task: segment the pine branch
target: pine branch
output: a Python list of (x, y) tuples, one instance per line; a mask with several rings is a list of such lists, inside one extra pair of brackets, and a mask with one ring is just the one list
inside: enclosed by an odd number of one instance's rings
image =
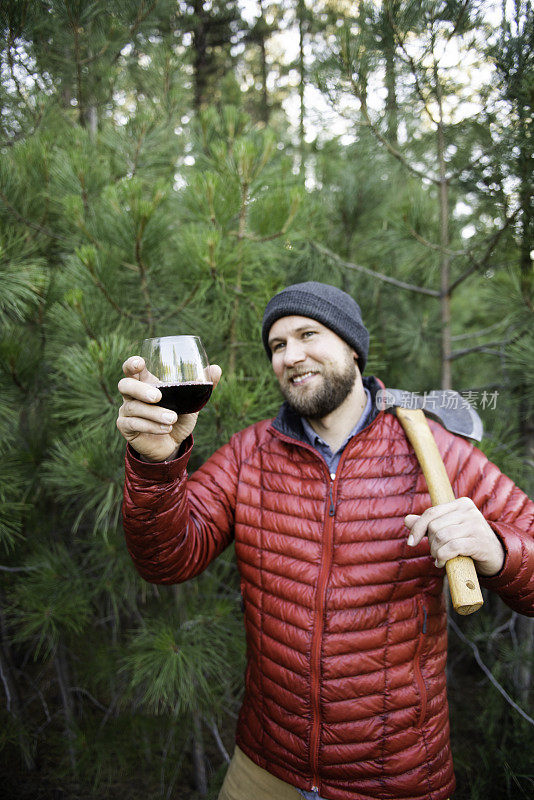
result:
[[(96, 288), (100, 291), (111, 306), (122, 316), (131, 319), (136, 319), (135, 315), (123, 308), (112, 298), (107, 289), (98, 276), (91, 258), (87, 257), (84, 258), (78, 253), (81, 262), (86, 268)], [(98, 250), (102, 250), (102, 246), (100, 242), (94, 238), (88, 229), (87, 229), (83, 220), (79, 218), (77, 221), (79, 229), (85, 233)], [(90, 332), (90, 337), (96, 340), (96, 336)], [(125, 266), (130, 266), (125, 262), (123, 262)]]
[[(408, 226), (409, 233), (420, 243), (426, 247), (433, 250), (452, 257), (456, 257), (469, 254), (467, 250), (461, 250), (457, 251), (451, 250), (440, 245), (429, 241), (419, 234), (412, 228)], [(404, 218), (406, 222), (406, 217), (404, 217)]]
[(15, 386), (19, 389), (25, 394), (27, 394), (28, 390), (26, 386), (24, 386), (18, 375), (14, 361), (13, 357), (9, 359), (8, 364), (9, 372)]
[(502, 235), (520, 211), (519, 207), (510, 216), (506, 218), (504, 225), (496, 232), (490, 240), (483, 256), (481, 260), (476, 260), (472, 254), (472, 250), (468, 250), (467, 253), (472, 263), (471, 267), (467, 270), (449, 286), (449, 293), (451, 293), (462, 283), (475, 272), (481, 270), (487, 266), (490, 257), (494, 249), (498, 243)]
[(111, 45), (111, 41), (107, 40), (105, 44), (101, 47), (99, 51), (89, 56), (80, 59), (80, 65), (84, 66), (84, 67), (97, 61), (105, 54)]
[(100, 731), (105, 725), (117, 706), (118, 702), (120, 698), (120, 692), (117, 691), (112, 698), (110, 703), (108, 707), (105, 711), (104, 717), (103, 717), (99, 726)]
[(205, 723), (212, 734), (214, 738), (218, 748), (220, 752), (227, 764), (229, 764), (231, 760), (222, 740), (220, 733), (216, 724), (213, 719), (209, 720), (203, 716), (202, 718)]
[(99, 384), (108, 402), (112, 407), (116, 407), (116, 402), (113, 398), (102, 376), (99, 381)]
[(407, 283), (383, 274), (366, 267), (345, 261), (339, 256), (331, 251), (327, 248), (315, 242), (311, 242), (311, 246), (320, 253), (333, 260), (341, 266), (362, 272), (399, 288), (438, 298), (442, 295), (439, 291)]
[[(463, 356), (476, 352), (499, 356), (503, 356), (502, 348), (515, 343), (522, 338), (523, 334), (522, 332), (516, 333), (515, 334), (506, 339), (485, 343), (460, 350), (451, 353), (450, 360), (454, 360)], [(489, 331), (501, 324), (502, 323), (497, 323), (498, 324), (485, 330)], [(492, 348), (499, 348), (498, 350), (490, 349)], [(476, 333), (472, 335), (481, 335)]]
[(239, 239), (244, 239), (258, 243), (262, 243), (272, 241), (277, 239), (281, 237), (287, 233), (284, 225), (284, 228), (278, 232), (271, 234), (263, 236), (258, 236), (254, 234), (242, 233), (237, 232), (239, 231), (230, 231), (228, 235), (234, 236)]
[(449, 617), (449, 625), (454, 631), (463, 643), (470, 647), (473, 652), (476, 662), (493, 685), (501, 694), (504, 698), (514, 709), (518, 713), (530, 724), (534, 727), (534, 719), (527, 714), (511, 697), (493, 675), (489, 668), (483, 662), (478, 649), (476, 645), (465, 636), (452, 617)]
[(36, 741), (41, 734), (48, 726), (48, 725), (52, 723), (55, 718), (59, 717), (61, 713), (61, 709), (56, 710), (40, 727), (35, 730), (34, 735), (34, 739), (35, 737)]
[(513, 640), (515, 640), (515, 623), (518, 616), (518, 613), (514, 611), (511, 616), (507, 621), (497, 628), (492, 631), (489, 638), (490, 640), (495, 638), (500, 634), (507, 630), (510, 634)]
[(11, 714), (11, 708), (12, 700), (9, 683), (7, 675), (7, 666), (5, 670), (4, 668), (3, 659), (1, 649), (0, 652), (0, 678), (3, 684), (6, 697), (6, 710)]
[(80, 45), (79, 36), (81, 29), (78, 23), (78, 19), (76, 19), (72, 16), (70, 4), (66, 0), (65, 5), (69, 20), (70, 26), (74, 36), (74, 54), (76, 69), (77, 97), (78, 105), (78, 117), (80, 124), (84, 125), (84, 116), (85, 110), (82, 89), (82, 66), (80, 62)]
[(30, 138), (34, 134), (35, 134), (43, 118), (44, 109), (41, 109), (36, 115), (32, 114), (34, 118), (34, 123), (33, 128), (30, 129), (25, 127), (21, 128), (18, 132), (12, 135), (10, 139), (0, 142), (0, 149), (14, 146), (19, 141), (23, 139), (26, 140)]
[(390, 24), (399, 45), (406, 58), (406, 62), (409, 66), (414, 79), (417, 93), (429, 118), (434, 125), (438, 126), (438, 122), (433, 115), (428, 105), (428, 101), (425, 97), (420, 83), (415, 63), (412, 57), (408, 52), (406, 48), (405, 43), (401, 35), (395, 22), (391, 11), (391, 7), (388, 7), (388, 13)]
[(195, 780), (200, 797), (204, 797), (207, 795), (208, 785), (206, 762), (206, 756), (201, 724), (201, 717), (199, 712), (195, 710), (192, 712), (193, 732), (193, 759), (195, 775)]
[[(141, 1), (137, 16), (130, 28), (128, 32), (128, 40), (133, 39), (142, 22), (147, 18), (154, 9), (157, 4), (158, 0), (154, 0), (145, 10), (144, 8), (145, 4), (143, 0)], [(109, 49), (111, 42), (108, 40), (100, 49), (97, 53), (79, 60), (81, 65), (85, 66), (99, 60)], [(124, 48), (124, 42), (115, 53), (110, 64), (114, 64), (119, 58)]]
[[(15, 67), (24, 68), (27, 75), (31, 75), (42, 91), (44, 89), (40, 80), (40, 75), (30, 71), (27, 65), (22, 59), (14, 59), (12, 50), (16, 39), (20, 32), (15, 32), (10, 28), (6, 50), (9, 70), (11, 79), (16, 87), (16, 92), (22, 104), (33, 120), (34, 124), (31, 130), (24, 123), (19, 132), (15, 134), (7, 141), (0, 143), (0, 147), (12, 147), (18, 140), (30, 138), (36, 131), (40, 124), (43, 118), (44, 108), (36, 109), (32, 107), (22, 90), (20, 82), (17, 77)], [(21, 28), (25, 23), (26, 12), (24, 9), (23, 18), (21, 21)]]
[(246, 232), (244, 226), (240, 225), (240, 229), (237, 231), (230, 231), (229, 235), (237, 237), (238, 240), (245, 239), (259, 243), (263, 243), (276, 240), (287, 234), (287, 232), (293, 221), (299, 209), (300, 201), (298, 197), (293, 197), (286, 219), (279, 231), (268, 235), (260, 236)]
[(353, 80), (351, 80), (355, 93), (360, 101), (361, 109), (366, 121), (367, 125), (380, 143), (384, 145), (390, 154), (394, 156), (399, 161), (411, 172), (424, 180), (428, 180), (437, 185), (440, 185), (440, 179), (434, 175), (430, 175), (411, 164), (405, 156), (391, 144), (372, 121), (368, 112), (366, 103), (361, 95), (358, 94), (358, 90)]
[[(143, 21), (148, 17), (157, 5), (158, 0), (153, 0), (153, 2), (145, 8), (145, 4), (144, 0), (141, 0), (139, 7), (139, 11), (136, 18), (129, 31), (129, 40), (133, 39)], [(117, 50), (111, 63), (114, 64), (119, 58), (125, 45), (121, 45), (121, 47)]]
[(411, 235), (420, 243), (428, 248), (451, 257), (468, 256), (473, 264), (457, 279), (449, 286), (449, 294), (452, 294), (456, 288), (475, 272), (481, 270), (486, 267), (490, 257), (501, 236), (517, 214), (520, 209), (517, 209), (510, 217), (506, 218), (505, 224), (496, 232), (490, 240), (485, 253), (481, 261), (477, 261), (473, 255), (473, 248), (462, 250), (451, 250), (429, 241), (419, 234), (412, 228), (408, 228)]
[(449, 293), (453, 293), (458, 286), (460, 285), (472, 275), (483, 268), (486, 264), (479, 262), (475, 261), (471, 254), (469, 254), (470, 259), (472, 263), (470, 267), (463, 273), (450, 285), (449, 289)]
[(11, 79), (15, 86), (17, 95), (24, 106), (28, 107), (27, 99), (25, 98), (15, 72), (12, 52), (12, 48), (14, 41), (13, 31), (10, 29), (6, 50), (7, 54), (7, 58)]
[[(391, 10), (389, 10), (389, 19), (396, 38), (399, 45), (406, 58), (406, 62), (409, 66), (412, 74), (414, 78), (416, 90), (422, 102), (429, 119), (438, 127), (439, 123), (434, 117), (428, 106), (428, 102), (423, 93), (419, 80), (417, 72), (417, 68), (413, 59), (406, 49), (405, 42), (400, 33), (396, 25), (392, 15)], [(449, 183), (458, 178), (461, 174), (475, 165), (480, 158), (474, 157), (468, 164), (463, 166), (452, 172), (448, 173), (447, 180)], [(449, 42), (455, 35), (469, 5), (469, 0), (465, 0), (464, 4), (460, 10), (454, 28), (446, 37)]]
[(469, 338), (472, 338), (485, 335), (493, 331), (498, 328), (502, 325), (502, 320), (488, 327), (477, 331), (474, 331), (452, 336), (450, 341), (458, 341)]
[(248, 181), (245, 177), (241, 182), (241, 202), (238, 223), (237, 241), (238, 243), (238, 255), (236, 281), (232, 313), (230, 321), (229, 342), (230, 351), (229, 364), (229, 375), (235, 374), (237, 355), (237, 323), (240, 301), (240, 296), (242, 293), (242, 280), (244, 264), (243, 246), (242, 243), (246, 236), (247, 216), (249, 201), (249, 191), (250, 187)]
[(463, 20), (468, 9), (470, 4), (470, 0), (465, 0), (458, 14), (453, 30), (446, 37), (448, 41), (451, 41), (453, 36), (455, 35), (459, 28), (460, 24)]
[(64, 715), (65, 727), (65, 733), (67, 741), (67, 747), (72, 769), (76, 770), (77, 764), (74, 743), (75, 736), (74, 731), (75, 726), (74, 719), (74, 713), (71, 700), (69, 695), (68, 680), (68, 670), (64, 648), (61, 642), (57, 649), (54, 664), (61, 697)]
[(199, 290), (200, 284), (197, 283), (191, 292), (179, 306), (172, 308), (170, 312), (166, 314), (159, 317), (159, 322), (160, 324), (169, 319), (176, 316), (192, 301)]
[(69, 690), (71, 693), (74, 692), (87, 696), (91, 701), (94, 705), (102, 711), (106, 713), (107, 711), (106, 707), (101, 704), (89, 691), (82, 687), (70, 687)]
[(142, 256), (142, 247), (141, 243), (142, 237), (146, 223), (146, 218), (141, 223), (141, 227), (136, 237), (135, 244), (135, 255), (141, 282), (141, 291), (144, 297), (147, 317), (148, 329), (149, 334), (152, 335), (153, 331), (153, 318), (151, 302), (147, 279), (147, 269)]
[(10, 213), (20, 222), (32, 229), (44, 234), (49, 237), (58, 240), (58, 241), (69, 242), (67, 238), (59, 234), (53, 232), (27, 219), (18, 212), (11, 204), (6, 196), (0, 190), (0, 199), (4, 204)]
[(352, 74), (352, 70), (348, 69), (350, 82), (354, 94), (360, 102), (361, 110), (367, 125), (379, 142), (385, 146), (389, 153), (402, 163), (409, 171), (421, 178), (432, 181), (434, 184), (439, 185), (440, 179), (434, 175), (429, 175), (411, 164), (405, 156), (395, 147), (386, 138), (372, 121), (368, 113), (367, 102)]
[(83, 327), (89, 339), (93, 341), (98, 343), (97, 335), (93, 330), (90, 325), (85, 314), (82, 304), (80, 300), (76, 299), (73, 304), (73, 307), (77, 312)]
[(85, 260), (81, 259), (83, 263), (90, 275), (96, 288), (100, 291), (108, 302), (120, 315), (130, 319), (136, 319), (135, 315), (118, 305), (114, 299), (113, 299), (104, 285), (100, 280), (97, 275), (92, 264), (91, 263), (89, 258)]
[[(465, 172), (473, 168), (480, 160), (480, 155), (476, 155), (465, 164), (448, 174), (449, 183), (455, 180)], [(488, 155), (495, 152), (497, 148), (501, 146), (502, 142), (497, 141), (492, 146), (486, 145), (484, 151), (486, 155)]]
[[(79, 231), (83, 233), (97, 249), (102, 249), (102, 245), (100, 241), (95, 237), (87, 227), (84, 219), (78, 214), (75, 221)], [(87, 214), (87, 207), (82, 195), (82, 201)]]
[[(22, 677), (28, 682), (35, 692), (35, 694), (40, 700), (47, 722), (51, 722), (52, 718), (45, 698), (42, 691), (29, 674), (27, 670), (22, 671)], [(29, 696), (22, 707), (25, 708), (32, 702), (33, 702), (34, 696)]]
[(508, 340), (502, 340), (500, 341), (491, 342), (452, 352), (450, 356), (451, 361), (472, 353), (479, 352), (494, 355), (502, 355), (501, 350), (493, 350), (490, 348), (501, 347), (507, 344)]
[(135, 150), (133, 158), (133, 162), (132, 177), (136, 175), (138, 167), (139, 159), (140, 154), (142, 145), (144, 141), (146, 134), (146, 122), (141, 125), (140, 133), (137, 139)]
[(0, 564), (0, 571), (9, 572), (22, 572), (33, 571), (39, 569), (38, 567), (26, 566), (28, 567), (8, 567)]

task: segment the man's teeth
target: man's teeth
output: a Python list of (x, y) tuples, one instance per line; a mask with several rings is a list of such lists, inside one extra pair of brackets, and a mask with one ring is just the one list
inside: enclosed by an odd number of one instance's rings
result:
[(297, 376), (293, 376), (291, 379), (292, 382), (297, 384), (302, 382), (303, 381), (307, 378), (314, 374), (314, 373), (310, 371), (303, 374)]

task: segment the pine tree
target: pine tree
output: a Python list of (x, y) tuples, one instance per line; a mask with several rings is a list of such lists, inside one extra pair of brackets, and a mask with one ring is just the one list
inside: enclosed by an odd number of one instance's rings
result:
[(266, 124), (269, 122), (273, 106), (273, 101), (269, 91), (269, 77), (270, 67), (268, 53), (269, 38), (279, 29), (275, 20), (278, 6), (271, 4), (267, 5), (263, 0), (259, 0), (258, 5), (259, 16), (255, 19), (245, 39), (251, 44), (245, 57), (247, 64), (247, 71), (244, 76), (244, 80), (250, 81), (251, 87), (246, 101), (252, 115)]
[(220, 91), (224, 76), (231, 77), (232, 58), (231, 53), (232, 45), (236, 45), (246, 29), (246, 25), (242, 19), (236, 0), (229, 2), (198, 0), (192, 0), (183, 4), (181, 25), (192, 35), (191, 49), (193, 73), (193, 106), (197, 113), (211, 104), (224, 101)]
[[(2, 569), (1, 663), (8, 703), (2, 713), (5, 764), (20, 753), (30, 773), (14, 770), (6, 792), (31, 797), (35, 762), (46, 763), (45, 784), (60, 783), (69, 792), (105, 791), (108, 796), (122, 796), (129, 774), (140, 772), (133, 796), (169, 793), (187, 774), (203, 795), (207, 790), (209, 759), (225, 764), (242, 677), (243, 645), (239, 585), (230, 552), (195, 582), (176, 589), (150, 588), (136, 576), (124, 546), (120, 522), (124, 445), (115, 428), (121, 363), (145, 336), (193, 331), (202, 335), (212, 361), (222, 362), (226, 377), (202, 417), (192, 469), (238, 428), (272, 412), (278, 401), (273, 382), (267, 376), (259, 336), (260, 313), (268, 296), (283, 284), (292, 228), (299, 223), (301, 193), (289, 160), (281, 155), (271, 131), (261, 131), (238, 109), (207, 110), (192, 123), (183, 66), (190, 55), (171, 46), (163, 22), (158, 37), (136, 37), (103, 72), (114, 86), (107, 112), (99, 72), (86, 75), (78, 88), (58, 53), (65, 53), (74, 31), (61, 20), (53, 33), (54, 51), (47, 62), (43, 20), (33, 17), (14, 33), (5, 28), (21, 61), (47, 71), (49, 96), (43, 99), (41, 78), (22, 99), (15, 84), (5, 84), (4, 136), (12, 139), (0, 165), (0, 234), (3, 287), (0, 310), (4, 330), (0, 411), (2, 457), (0, 535), (4, 554)], [(75, 11), (89, 16), (80, 60), (97, 51), (102, 21), (96, 21), (97, 3)], [(84, 108), (98, 108), (96, 127), (80, 111), (80, 85)], [(31, 137), (22, 135), (27, 120), (34, 120)]]
[[(409, 45), (424, 41), (420, 4), (346, 4), (332, 0), (313, 6), (296, 2), (263, 4), (266, 24), (247, 39), (237, 4), (146, 2), (27, 3), (7, 0), (1, 7), (0, 158), (0, 322), (3, 329), (0, 396), (0, 546), (0, 666), (6, 702), (0, 711), (3, 787), (7, 797), (30, 798), (58, 787), (74, 796), (169, 796), (195, 786), (200, 794), (216, 790), (231, 747), (244, 658), (238, 578), (230, 550), (195, 581), (176, 588), (148, 586), (136, 576), (124, 547), (120, 523), (124, 445), (115, 428), (121, 363), (147, 335), (193, 332), (201, 335), (211, 361), (223, 365), (223, 379), (200, 418), (191, 470), (236, 430), (277, 411), (279, 397), (259, 340), (261, 313), (270, 296), (288, 282), (315, 278), (343, 286), (359, 300), (373, 336), (369, 370), (402, 387), (424, 390), (439, 382), (437, 295), (419, 293), (421, 288), (435, 292), (442, 246), (435, 189), (417, 173), (410, 174), (375, 133), (423, 172), (436, 166), (436, 135), (421, 123), (421, 98), (438, 87), (431, 69), (414, 85)], [(489, 42), (502, 80), (480, 87), (481, 114), (444, 125), (446, 162), (455, 182), (450, 187), (449, 250), (456, 252), (453, 278), (465, 278), (455, 291), (452, 338), (457, 386), (500, 392), (498, 409), (483, 409), (492, 433), (483, 446), (521, 484), (529, 467), (509, 439), (519, 402), (530, 403), (531, 320), (525, 247), (529, 236), (528, 176), (530, 103), (527, 14), (522, 12)], [(299, 131), (289, 129), (281, 104), (312, 80), (349, 115), (351, 139), (334, 136), (326, 121), (309, 136), (309, 116), (303, 113), (308, 186), (299, 175)], [(488, 601), (500, 631), (471, 629), (494, 671), (523, 682), (529, 652), (513, 645), (521, 626), (495, 601)], [(493, 32), (468, 4), (426, 3), (423, 11), (439, 33), (484, 52), (480, 34)], [(300, 11), (303, 43), (310, 47), (294, 88), (288, 78), (286, 58), (273, 47), (276, 30), (295, 24)], [(494, 764), (514, 763), (513, 717), (507, 718), (502, 742), (491, 733), (503, 708), (489, 699), (482, 707), (485, 729), (472, 735), (502, 747)], [(503, 789), (502, 775), (482, 776), (473, 789), (510, 797), (529, 780), (525, 764)], [(373, 126), (362, 123), (350, 81), (340, 81), (345, 46)], [(451, 105), (465, 98), (457, 80), (441, 84)], [(463, 749), (458, 758), (464, 781), (472, 757)], [(500, 110), (501, 102), (521, 124), (511, 128)], [(457, 737), (462, 700), (453, 708)]]
[[(534, 214), (532, 197), (534, 160), (533, 125), (534, 103), (533, 91), (534, 81), (534, 13), (531, 3), (516, 3), (513, 15), (509, 18), (504, 7), (499, 37), (490, 45), (490, 54), (495, 63), (500, 83), (500, 97), (506, 104), (508, 112), (506, 122), (501, 115), (495, 114), (492, 121), (501, 141), (496, 160), (492, 167), (491, 178), (501, 184), (508, 180), (516, 183), (518, 203), (515, 230), (517, 246), (517, 260), (513, 274), (514, 311), (509, 323), (513, 335), (507, 361), (512, 377), (512, 384), (520, 406), (520, 435), (527, 462), (534, 464), (534, 388), (528, 376), (533, 374), (532, 316), (534, 312), (534, 270), (533, 266)], [(534, 489), (532, 481), (528, 489)], [(515, 124), (510, 125), (510, 116)]]

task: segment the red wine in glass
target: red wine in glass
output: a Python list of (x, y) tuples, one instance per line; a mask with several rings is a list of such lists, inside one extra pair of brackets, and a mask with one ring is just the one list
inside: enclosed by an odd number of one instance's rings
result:
[(141, 347), (141, 353), (148, 371), (152, 376), (154, 385), (160, 390), (162, 397), (157, 405), (173, 411), (179, 415), (197, 412), (209, 401), (213, 386), (210, 378), (208, 360), (201, 341), (197, 336), (183, 335), (179, 336), (160, 337), (144, 340)]
[(162, 395), (162, 400), (155, 404), (173, 411), (179, 415), (197, 412), (201, 410), (209, 400), (213, 387), (213, 383), (189, 382), (185, 382), (174, 384), (157, 384), (157, 387), (160, 391)]

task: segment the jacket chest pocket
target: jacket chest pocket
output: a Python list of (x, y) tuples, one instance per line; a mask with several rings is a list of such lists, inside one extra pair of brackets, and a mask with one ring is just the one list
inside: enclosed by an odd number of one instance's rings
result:
[(413, 669), (419, 700), (419, 710), (415, 724), (417, 728), (421, 727), (426, 718), (428, 701), (427, 690), (422, 671), (422, 653), (427, 633), (427, 610), (423, 600), (417, 597), (418, 627), (418, 641), (413, 661)]

